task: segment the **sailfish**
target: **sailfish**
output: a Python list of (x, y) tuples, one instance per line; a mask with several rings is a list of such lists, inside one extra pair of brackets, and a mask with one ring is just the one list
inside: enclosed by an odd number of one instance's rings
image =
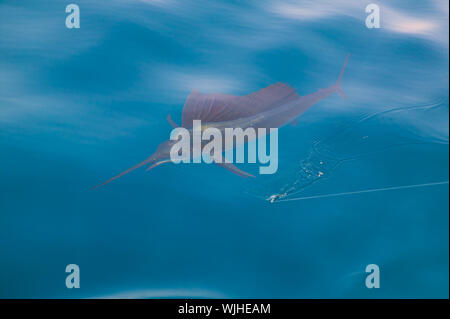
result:
[[(345, 61), (337, 81), (332, 85), (326, 88), (319, 89), (315, 92), (304, 96), (299, 96), (293, 88), (286, 84), (278, 82), (253, 93), (243, 96), (214, 93), (210, 94), (203, 94), (196, 90), (192, 91), (187, 98), (183, 108), (181, 126), (191, 131), (193, 130), (193, 120), (201, 120), (205, 127), (214, 127), (223, 132), (227, 128), (240, 128), (244, 130), (248, 128), (265, 128), (267, 132), (272, 128), (278, 128), (290, 124), (295, 124), (299, 116), (311, 107), (334, 93), (338, 93), (341, 97), (347, 98), (341, 88), (341, 82), (350, 54), (347, 54)], [(148, 164), (147, 171), (164, 163), (171, 162), (170, 155), (171, 147), (177, 142), (173, 140), (166, 140), (158, 146), (155, 152), (145, 160), (93, 188), (98, 188), (138, 168)], [(238, 175), (244, 177), (255, 177), (230, 163), (222, 162), (215, 163)], [(169, 114), (167, 120), (173, 128), (181, 127), (172, 120)]]

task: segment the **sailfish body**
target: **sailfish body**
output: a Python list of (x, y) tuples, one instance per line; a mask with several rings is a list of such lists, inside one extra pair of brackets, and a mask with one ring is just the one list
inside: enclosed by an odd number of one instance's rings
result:
[[(337, 82), (329, 87), (320, 89), (313, 93), (300, 97), (294, 89), (288, 85), (281, 83), (276, 83), (251, 94), (243, 96), (238, 96), (223, 94), (203, 94), (195, 90), (188, 96), (183, 109), (181, 127), (192, 130), (194, 120), (201, 120), (203, 127), (213, 127), (218, 129), (223, 133), (226, 128), (240, 128), (244, 130), (248, 128), (263, 128), (267, 131), (271, 128), (278, 128), (296, 121), (298, 117), (313, 105), (337, 92), (345, 99), (345, 95), (341, 89), (340, 84), (350, 54), (348, 54)], [(146, 164), (150, 164), (148, 170), (163, 163), (170, 162), (170, 149), (175, 141), (168, 140), (159, 145), (155, 153), (142, 162), (99, 185), (94, 188), (104, 185)], [(253, 176), (241, 170), (231, 163), (215, 163), (240, 176), (246, 177)], [(174, 128), (178, 126), (169, 115), (167, 119)]]

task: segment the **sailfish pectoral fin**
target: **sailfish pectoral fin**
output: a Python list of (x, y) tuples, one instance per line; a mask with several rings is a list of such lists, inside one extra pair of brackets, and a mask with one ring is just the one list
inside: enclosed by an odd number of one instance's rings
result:
[(215, 163), (219, 166), (223, 167), (233, 173), (237, 175), (245, 178), (250, 177), (255, 177), (255, 176), (240, 169), (231, 163), (226, 163), (225, 159), (222, 156), (221, 159), (218, 163), (217, 160)]
[(242, 170), (238, 168), (234, 165), (230, 163), (215, 163), (218, 165), (224, 168), (237, 175), (245, 178), (250, 177), (255, 177), (255, 176)]
[(181, 127), (175, 123), (172, 119), (170, 113), (167, 117), (167, 120), (169, 123), (173, 128), (176, 128)]
[(337, 92), (343, 99), (347, 100), (348, 98), (347, 96), (340, 87), (337, 88)]
[(347, 99), (347, 97), (345, 93), (343, 91), (340, 85), (345, 69), (349, 59), (350, 53), (348, 53), (340, 74), (338, 80), (335, 85), (336, 86), (336, 90), (337, 92), (342, 98)]

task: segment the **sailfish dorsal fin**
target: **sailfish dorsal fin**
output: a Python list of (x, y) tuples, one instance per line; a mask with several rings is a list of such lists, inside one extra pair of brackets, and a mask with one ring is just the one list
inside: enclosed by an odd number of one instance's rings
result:
[(252, 116), (257, 114), (279, 106), (283, 104), (299, 98), (299, 96), (293, 88), (283, 83), (276, 83), (251, 94), (243, 96), (237, 96), (217, 93), (203, 94), (195, 90), (188, 96), (183, 109), (182, 118), (182, 126), (186, 128), (192, 128), (192, 120), (200, 120), (205, 123), (212, 122), (219, 122), (233, 120)]

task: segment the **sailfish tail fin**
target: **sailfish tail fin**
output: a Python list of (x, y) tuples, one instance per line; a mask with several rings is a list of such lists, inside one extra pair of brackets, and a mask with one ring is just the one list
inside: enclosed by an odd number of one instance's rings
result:
[(345, 69), (349, 59), (350, 53), (348, 53), (340, 74), (337, 82), (336, 83), (336, 88), (337, 92), (342, 98), (347, 99), (347, 97), (345, 93), (343, 91), (340, 85)]

